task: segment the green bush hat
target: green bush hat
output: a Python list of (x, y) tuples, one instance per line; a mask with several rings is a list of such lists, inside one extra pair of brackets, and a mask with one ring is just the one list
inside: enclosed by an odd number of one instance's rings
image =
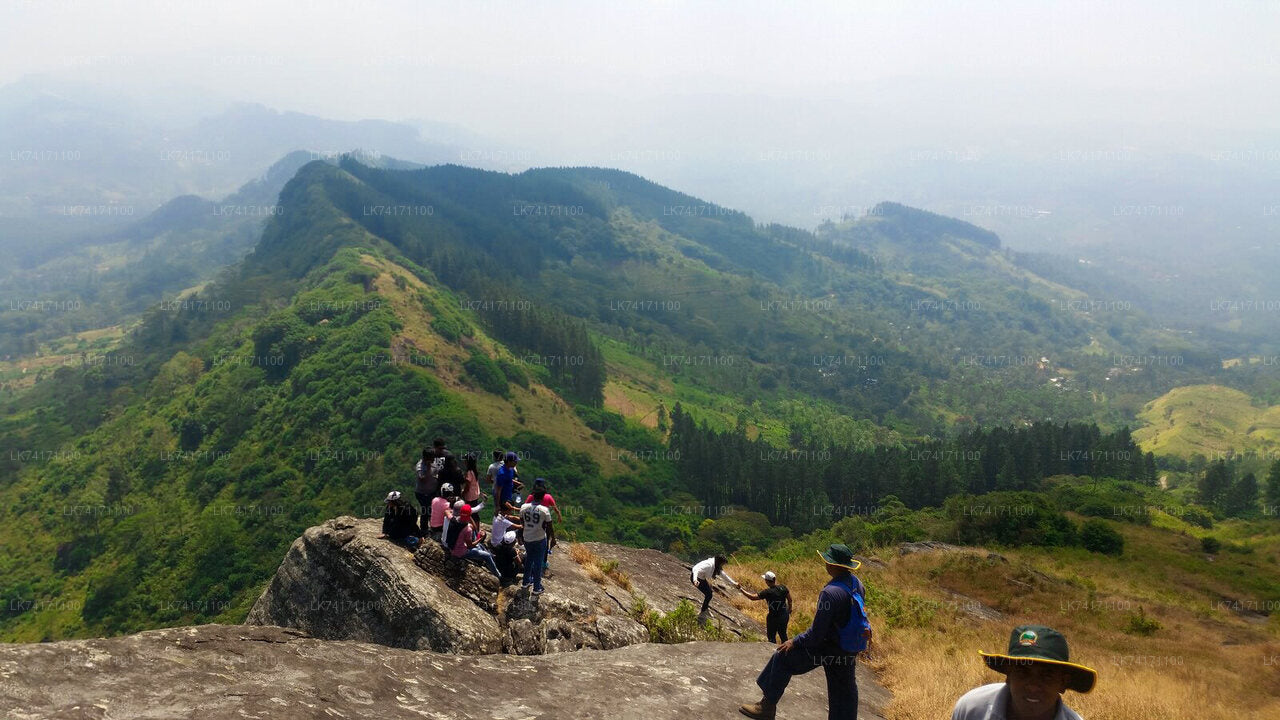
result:
[(861, 563), (853, 558), (853, 554), (851, 550), (847, 545), (841, 544), (831, 544), (826, 552), (818, 551), (818, 553), (827, 564), (843, 567), (852, 571), (858, 569)]
[(1095, 670), (1069, 661), (1069, 651), (1067, 641), (1062, 634), (1048, 627), (1033, 625), (1015, 627), (1011, 635), (1008, 650), (1005, 654), (979, 652), (990, 669), (1006, 674), (1011, 665), (1033, 663), (1054, 665), (1066, 668), (1069, 672), (1068, 688), (1081, 693), (1089, 693), (1096, 684), (1097, 674)]

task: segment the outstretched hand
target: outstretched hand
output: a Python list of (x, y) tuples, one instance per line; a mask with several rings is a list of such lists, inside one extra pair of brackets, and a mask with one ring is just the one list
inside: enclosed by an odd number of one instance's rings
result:
[(777, 652), (785, 654), (791, 651), (795, 643), (794, 639), (789, 639), (781, 644), (777, 649)]

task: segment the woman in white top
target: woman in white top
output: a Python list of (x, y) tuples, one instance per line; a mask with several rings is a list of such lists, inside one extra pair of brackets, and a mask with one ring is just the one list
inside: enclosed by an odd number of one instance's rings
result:
[(740, 587), (738, 583), (722, 570), (727, 561), (726, 557), (722, 555), (718, 555), (708, 558), (694, 565), (691, 571), (691, 581), (703, 594), (704, 598), (700, 614), (702, 616), (707, 614), (713, 593), (711, 582), (716, 576), (723, 576), (728, 582), (736, 587)]

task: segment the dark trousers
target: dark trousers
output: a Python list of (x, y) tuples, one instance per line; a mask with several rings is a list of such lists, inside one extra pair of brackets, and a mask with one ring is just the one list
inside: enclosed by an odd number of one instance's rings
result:
[(700, 579), (697, 584), (698, 589), (702, 592), (704, 597), (700, 612), (700, 614), (704, 614), (708, 612), (709, 607), (713, 594), (712, 586), (704, 579)]
[(857, 720), (858, 692), (856, 682), (856, 656), (839, 650), (832, 652), (812, 652), (795, 645), (788, 653), (775, 652), (757, 679), (765, 701), (776, 704), (783, 695), (790, 680), (793, 676), (807, 673), (820, 666), (825, 670), (829, 705), (828, 720)]
[(766, 629), (768, 640), (772, 643), (788, 641), (788, 634), (789, 614), (783, 613), (778, 615), (770, 614), (766, 616)]
[(527, 541), (525, 545), (526, 549), (525, 570), (522, 584), (526, 586), (532, 585), (534, 589), (540, 592), (543, 590), (542, 579), (546, 556), (546, 539), (537, 541)]
[(434, 497), (415, 491), (415, 496), (419, 503), (421, 509), (420, 516), (420, 523), (422, 534), (424, 537), (429, 535), (429, 527), (430, 505)]

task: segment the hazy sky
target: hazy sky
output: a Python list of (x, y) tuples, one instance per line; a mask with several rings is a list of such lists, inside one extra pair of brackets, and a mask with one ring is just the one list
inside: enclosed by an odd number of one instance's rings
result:
[(600, 111), (599, 98), (617, 98), (630, 112), (664, 96), (705, 94), (782, 96), (847, 102), (888, 87), (909, 87), (916, 103), (946, 112), (951, 103), (987, 96), (992, 88), (1028, 102), (1025, 119), (1066, 116), (1257, 126), (1280, 107), (1280, 2), (939, 2), (935, 3), (577, 2), (240, 2), (7, 0), (0, 8), (0, 84), (34, 73), (79, 74), (104, 81), (174, 85), (340, 118), (428, 118), (461, 123), (492, 134), (524, 123), (548, 128)]

